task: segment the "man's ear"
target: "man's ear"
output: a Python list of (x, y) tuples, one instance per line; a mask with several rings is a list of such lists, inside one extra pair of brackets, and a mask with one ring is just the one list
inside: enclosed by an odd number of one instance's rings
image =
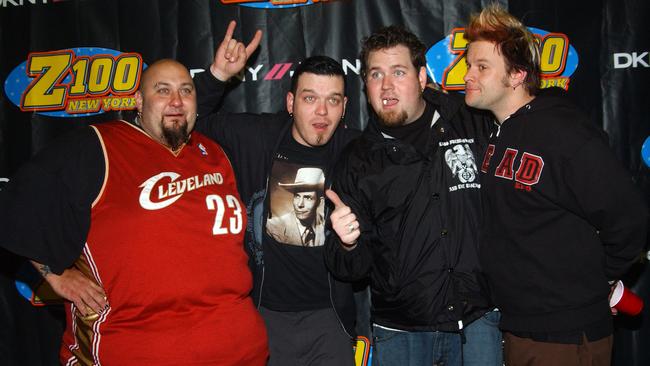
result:
[(290, 91), (288, 91), (286, 97), (286, 105), (287, 111), (289, 114), (293, 114), (294, 96), (294, 94)]
[(513, 70), (510, 74), (509, 76), (510, 80), (510, 84), (515, 90), (518, 86), (522, 86), (525, 82), (527, 75), (527, 71), (523, 70)]
[(420, 86), (420, 90), (424, 90), (425, 87), (427, 82), (427, 78), (426, 69), (425, 67), (421, 67), (418, 74), (418, 78)]
[(143, 112), (142, 111), (143, 102), (143, 98), (142, 94), (140, 90), (138, 90), (134, 95), (135, 102), (136, 104), (136, 108), (139, 113)]

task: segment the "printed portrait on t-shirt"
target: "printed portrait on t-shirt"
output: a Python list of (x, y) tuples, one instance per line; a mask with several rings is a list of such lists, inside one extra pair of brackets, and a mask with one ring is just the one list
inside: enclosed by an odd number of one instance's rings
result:
[(276, 161), (273, 166), (269, 182), (270, 202), (270, 215), (266, 223), (266, 233), (276, 241), (284, 244), (308, 247), (324, 246), (324, 182), (325, 178), (322, 169), (318, 167), (309, 167), (280, 161)]

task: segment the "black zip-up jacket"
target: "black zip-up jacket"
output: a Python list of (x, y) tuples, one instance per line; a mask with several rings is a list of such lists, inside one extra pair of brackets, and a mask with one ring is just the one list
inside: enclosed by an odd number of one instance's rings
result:
[[(246, 205), (248, 222), (246, 230), (245, 244), (254, 281), (252, 296), (257, 306), (261, 303), (261, 291), (264, 281), (263, 230), (267, 216), (264, 212), (264, 204), (266, 197), (269, 177), (275, 154), (282, 140), (291, 133), (293, 118), (286, 112), (258, 114), (246, 113), (215, 113), (215, 108), (220, 104), (227, 85), (215, 78), (210, 72), (206, 71), (195, 76), (194, 81), (197, 91), (197, 101), (199, 117), (196, 124), (196, 130), (215, 140), (222, 146), (233, 165), (241, 198)], [(347, 333), (354, 338), (355, 308), (352, 287), (349, 283), (340, 282), (329, 276), (330, 301)], [(326, 168), (326, 187), (330, 184), (332, 169), (341, 152), (347, 143), (359, 135), (360, 131), (347, 128), (341, 123), (327, 145), (329, 159)]]
[(502, 327), (507, 330), (529, 332), (558, 332), (575, 330), (610, 317), (608, 280), (619, 279), (637, 258), (646, 242), (648, 211), (642, 195), (610, 149), (604, 132), (591, 123), (582, 112), (568, 101), (561, 89), (554, 88), (543, 92), (504, 121), (491, 139), (482, 174), (485, 215), (485, 225), (480, 256), (496, 304), (502, 311)]
[(344, 280), (355, 280), (370, 276), (373, 321), (380, 325), (410, 331), (459, 331), (461, 321), (465, 326), (491, 309), (478, 264), (479, 226), (481, 213), (478, 170), (491, 121), (487, 114), (469, 110), (456, 95), (449, 95), (427, 89), (423, 97), (437, 112), (433, 119), (425, 154), (420, 153), (413, 146), (382, 135), (373, 116), (361, 138), (349, 145), (336, 168), (333, 188), (358, 217), (361, 231), (357, 246), (351, 252), (341, 248), (338, 237), (329, 237), (326, 244), (326, 261), (333, 274)]

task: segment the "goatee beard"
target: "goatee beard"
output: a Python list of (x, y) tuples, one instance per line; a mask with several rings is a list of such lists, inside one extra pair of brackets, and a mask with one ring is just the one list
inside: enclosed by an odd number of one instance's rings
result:
[(171, 127), (167, 127), (163, 128), (163, 136), (168, 146), (174, 151), (178, 150), (184, 143), (186, 143), (189, 137), (189, 134), (187, 130), (187, 122), (181, 122), (175, 121)]
[(400, 111), (402, 112), (397, 112), (377, 113), (380, 123), (386, 127), (398, 127), (404, 125), (408, 117), (407, 113), (404, 111)]

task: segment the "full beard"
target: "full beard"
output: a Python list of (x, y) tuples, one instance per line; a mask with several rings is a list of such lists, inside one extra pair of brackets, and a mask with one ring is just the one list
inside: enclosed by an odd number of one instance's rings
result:
[(189, 137), (188, 126), (187, 122), (183, 120), (179, 121), (174, 121), (171, 126), (164, 126), (162, 131), (163, 137), (170, 148), (174, 151), (178, 150), (182, 145), (186, 143)]
[(377, 114), (379, 118), (379, 122), (383, 125), (387, 127), (398, 127), (404, 125), (408, 117), (406, 111), (402, 111), (396, 112), (398, 111), (392, 112), (378, 112)]

